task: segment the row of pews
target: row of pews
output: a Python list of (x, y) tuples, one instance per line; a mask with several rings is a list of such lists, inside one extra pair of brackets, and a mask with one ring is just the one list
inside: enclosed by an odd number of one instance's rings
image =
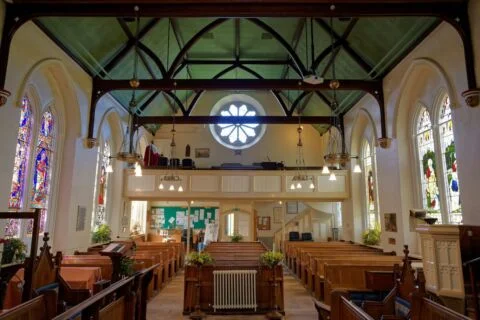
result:
[(392, 253), (385, 253), (381, 250), (349, 242), (304, 243), (294, 242), (286, 242), (285, 247), (285, 253), (288, 266), (301, 282), (314, 296), (319, 320), (374, 320), (430, 319), (440, 320), (444, 319), (463, 320), (468, 318), (433, 301), (426, 298), (425, 281), (422, 268), (412, 269), (412, 262), (406, 245), (403, 257), (396, 256)]
[[(48, 244), (48, 232), (44, 237), (44, 243), (39, 255), (35, 260), (33, 270), (31, 299), (23, 299), (24, 302), (9, 309), (2, 310), (0, 314), (0, 320), (23, 319), (59, 320), (66, 319), (146, 319), (146, 302), (156, 295), (176, 274), (183, 267), (184, 259), (184, 252), (182, 243), (167, 243), (145, 242), (140, 240), (117, 242), (89, 248), (86, 252), (77, 252), (73, 255), (64, 255), (59, 252), (53, 257)], [(63, 270), (74, 270), (79, 274), (83, 271), (89, 271), (96, 270), (98, 274), (88, 288), (73, 289), (75, 283), (65, 279), (61, 276)], [(124, 259), (128, 259), (133, 263), (134, 274), (130, 276), (124, 275)]]

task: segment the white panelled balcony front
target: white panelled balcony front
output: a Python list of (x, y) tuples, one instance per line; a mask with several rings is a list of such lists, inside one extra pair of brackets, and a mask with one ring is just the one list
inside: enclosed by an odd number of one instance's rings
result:
[(336, 170), (337, 181), (328, 181), (328, 175), (322, 175), (320, 170), (309, 170), (305, 173), (315, 178), (315, 188), (310, 190), (307, 184), (301, 189), (292, 190), (288, 187), (295, 172), (290, 170), (180, 170), (176, 172), (183, 180), (176, 183), (182, 186), (184, 192), (170, 191), (166, 185), (161, 191), (158, 187), (161, 181), (161, 177), (165, 175), (166, 170), (144, 169), (142, 177), (136, 177), (133, 170), (125, 170), (124, 196), (133, 199), (176, 199), (180, 200), (209, 199), (215, 200), (226, 199), (247, 199), (264, 200), (279, 199), (327, 201), (348, 199), (349, 193), (347, 180), (348, 170)]

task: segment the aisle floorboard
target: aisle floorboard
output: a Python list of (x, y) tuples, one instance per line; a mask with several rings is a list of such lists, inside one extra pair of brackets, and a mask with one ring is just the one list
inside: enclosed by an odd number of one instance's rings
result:
[[(182, 272), (173, 279), (153, 300), (148, 303), (148, 307), (147, 320), (181, 320), (188, 319), (188, 316), (182, 316), (183, 298), (183, 288), (184, 274)], [(313, 320), (317, 318), (317, 314), (313, 305), (312, 298), (296, 279), (289, 274), (285, 273), (284, 278), (285, 293), (286, 315), (285, 319), (292, 320)], [(229, 320), (265, 320), (265, 315), (245, 316), (214, 316), (210, 315), (205, 319), (218, 320), (222, 319)]]

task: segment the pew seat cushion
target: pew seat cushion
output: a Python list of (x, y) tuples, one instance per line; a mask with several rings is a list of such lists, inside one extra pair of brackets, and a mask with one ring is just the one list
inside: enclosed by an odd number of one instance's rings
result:
[(59, 289), (59, 284), (56, 282), (54, 282), (38, 288), (34, 290), (34, 291), (36, 295), (40, 295), (47, 291), (53, 290), (54, 291), (58, 293)]
[(358, 291), (356, 292), (350, 292), (349, 295), (351, 301), (360, 307), (361, 307), (363, 302), (366, 301), (383, 301), (383, 299), (387, 296), (389, 292), (378, 291), (372, 292), (368, 292)]
[(407, 319), (409, 319), (409, 315), (411, 307), (411, 306), (410, 302), (397, 296), (395, 299), (395, 316)]

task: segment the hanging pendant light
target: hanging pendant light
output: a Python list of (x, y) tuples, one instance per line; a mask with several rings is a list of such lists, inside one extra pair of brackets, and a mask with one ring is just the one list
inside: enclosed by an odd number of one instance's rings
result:
[(180, 185), (178, 188), (178, 192), (183, 192), (184, 191), (182, 186)]
[(175, 189), (173, 185), (170, 185), (169, 190), (170, 191), (175, 191)]
[(107, 172), (105, 173), (113, 173), (113, 166), (111, 164), (107, 164), (109, 165), (107, 166), (105, 171)]
[[(303, 189), (303, 184), (309, 181), (310, 182), (309, 188), (313, 190), (315, 188), (314, 183), (314, 177), (309, 175), (305, 171), (305, 163), (303, 149), (302, 134), (303, 130), (303, 126), (301, 125), (300, 116), (299, 117), (299, 125), (297, 129), (298, 136), (297, 149), (297, 155), (296, 166), (297, 164), (296, 173), (292, 179), (292, 183), (290, 189), (295, 190)], [(310, 187), (313, 184), (313, 188)]]
[(158, 190), (164, 190), (164, 186), (162, 182), (160, 183), (158, 188), (160, 189)]
[(336, 176), (334, 172), (331, 172), (329, 179), (329, 181), (336, 181), (336, 179), (337, 181)]
[(290, 187), (290, 190), (295, 190), (295, 185), (292, 183)]
[(315, 187), (315, 186), (313, 182), (311, 182), (309, 186), (310, 189), (314, 189)]
[(360, 173), (362, 172), (361, 168), (359, 164), (355, 164), (353, 172), (356, 173)]
[(325, 164), (322, 169), (322, 174), (326, 174), (325, 175), (330, 173), (328, 166)]

